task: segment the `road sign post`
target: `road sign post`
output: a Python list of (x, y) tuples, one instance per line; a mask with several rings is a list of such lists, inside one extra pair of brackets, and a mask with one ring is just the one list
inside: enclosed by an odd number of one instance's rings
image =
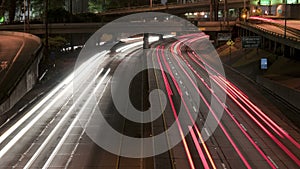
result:
[(233, 46), (235, 44), (231, 39), (226, 42), (226, 43), (229, 47), (229, 56), (231, 59), (231, 46)]

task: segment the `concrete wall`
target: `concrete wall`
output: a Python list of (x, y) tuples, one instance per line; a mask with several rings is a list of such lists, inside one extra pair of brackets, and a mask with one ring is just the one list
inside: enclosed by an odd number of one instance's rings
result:
[[(43, 54), (42, 49), (42, 45), (40, 45), (36, 50), (32, 51), (32, 53), (28, 53), (28, 56), (35, 58), (29, 63), (29, 66), (27, 70), (24, 70), (24, 73), (22, 74), (17, 82), (17, 85), (13, 88), (11, 89), (12, 91), (8, 97), (0, 106), (0, 124), (2, 124), (6, 119), (7, 118), (5, 113), (13, 107), (27, 92), (31, 90), (36, 83), (38, 78), (39, 73), (38, 70), (38, 66)], [(39, 38), (35, 36), (28, 34), (24, 35), (34, 39), (35, 39), (41, 44), (41, 42)], [(15, 35), (20, 35), (20, 33), (11, 33), (11, 32), (8, 34)], [(3, 34), (3, 32), (0, 33)]]
[(296, 90), (289, 88), (276, 82), (260, 76), (258, 76), (256, 80), (257, 82), (275, 94), (289, 103), (295, 107), (299, 109), (300, 109), (300, 92)]

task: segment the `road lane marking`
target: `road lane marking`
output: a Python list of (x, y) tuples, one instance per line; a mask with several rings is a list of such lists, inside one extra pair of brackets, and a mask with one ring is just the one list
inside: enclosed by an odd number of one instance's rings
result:
[(210, 134), (207, 129), (208, 128), (204, 128), (204, 130), (209, 138)]
[(197, 112), (197, 110), (195, 106), (193, 106), (194, 113), (195, 112)]
[(241, 123), (240, 122), (240, 126), (246, 131), (247, 131), (246, 127)]
[(270, 156), (267, 156), (268, 158), (273, 164), (276, 168), (280, 168), (278, 166), (273, 160)]

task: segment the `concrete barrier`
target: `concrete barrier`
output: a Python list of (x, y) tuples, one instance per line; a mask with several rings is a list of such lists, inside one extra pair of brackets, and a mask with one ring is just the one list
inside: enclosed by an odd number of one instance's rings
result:
[(22, 73), (18, 75), (18, 80), (15, 81), (14, 85), (12, 85), (7, 93), (8, 94), (4, 101), (0, 104), (0, 124), (4, 123), (7, 119), (9, 115), (5, 113), (12, 108), (27, 92), (31, 90), (36, 83), (38, 78), (39, 73), (38, 71), (39, 63), (42, 57), (43, 56), (41, 39), (33, 35), (25, 33), (15, 32), (0, 32), (0, 35), (20, 36), (22, 37), (29, 38), (35, 41), (39, 44), (37, 48), (33, 49), (31, 53), (21, 54), (24, 55), (20, 57), (31, 57), (27, 63), (23, 63), (27, 65), (26, 66)]
[(286, 101), (298, 109), (300, 109), (300, 92), (296, 90), (289, 88), (275, 81), (265, 78), (261, 76), (258, 76), (256, 80), (256, 82), (263, 86), (269, 90), (273, 93)]

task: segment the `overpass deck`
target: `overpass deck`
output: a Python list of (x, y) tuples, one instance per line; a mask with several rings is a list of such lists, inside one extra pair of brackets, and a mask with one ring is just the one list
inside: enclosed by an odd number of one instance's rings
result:
[[(151, 7), (149, 6), (138, 6), (123, 8), (114, 9), (108, 10), (104, 12), (99, 13), (99, 15), (103, 16), (110, 15), (117, 15), (134, 13), (141, 12), (162, 11), (168, 11), (168, 13), (177, 14), (175, 13), (189, 12), (193, 12), (205, 10), (209, 10), (210, 8), (210, 0), (200, 0), (202, 1), (197, 1), (193, 3), (180, 4), (176, 3), (166, 4), (168, 5), (157, 4)], [(239, 8), (243, 6), (244, 2), (244, 0), (228, 0), (228, 7), (231, 8)], [(249, 0), (245, 0), (246, 4), (249, 4), (250, 2)], [(220, 7), (224, 6), (224, 3), (220, 3), (219, 6)]]
[[(26, 73), (29, 66), (34, 59), (34, 54), (41, 46), (41, 40), (35, 36), (28, 34), (13, 32), (0, 32), (0, 60), (1, 64), (0, 71), (0, 102), (2, 103), (11, 93), (15, 88), (20, 80), (24, 75)], [(1, 114), (1, 108), (0, 111)]]
[(284, 35), (284, 28), (283, 26), (265, 23), (261, 23), (259, 24), (255, 23), (243, 22), (237, 22), (237, 26), (255, 33), (256, 34), (264, 37), (271, 40), (284, 44), (288, 46), (296, 49), (300, 49), (300, 31), (293, 28), (288, 25), (287, 26), (286, 38)]

